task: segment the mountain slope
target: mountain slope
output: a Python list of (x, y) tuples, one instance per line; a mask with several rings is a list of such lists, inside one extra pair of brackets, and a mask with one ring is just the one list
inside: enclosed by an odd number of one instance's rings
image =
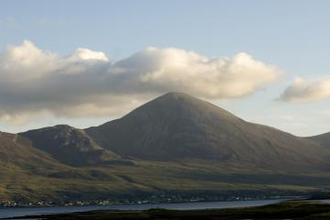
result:
[(318, 143), (322, 146), (327, 149), (330, 149), (330, 133), (327, 133), (319, 135), (310, 137), (306, 138), (314, 141)]
[(118, 159), (119, 157), (110, 151), (102, 148), (91, 138), (82, 130), (78, 129), (65, 125), (59, 125), (54, 127), (50, 127), (34, 130), (32, 130), (19, 134), (31, 140), (34, 147), (43, 151), (47, 152), (55, 159), (63, 163), (70, 165), (88, 165), (104, 163), (108, 162), (115, 159)]
[(324, 169), (328, 168), (327, 160), (330, 156), (329, 151), (321, 147), (317, 143), (265, 126), (247, 122), (216, 106), (183, 93), (168, 93), (134, 110), (122, 118), (104, 124), (100, 126), (87, 129), (86, 131), (99, 145), (118, 154), (148, 160), (174, 161), (191, 158), (204, 159), (212, 159), (221, 162), (245, 164), (252, 164), (258, 166), (265, 166), (278, 169), (305, 169), (309, 168)]
[(64, 168), (65, 166), (53, 159), (45, 153), (33, 147), (31, 142), (29, 139), (22, 137), (18, 135), (0, 132), (0, 164), (3, 169), (7, 168), (19, 170), (24, 170), (29, 172), (40, 173), (44, 173), (50, 170), (56, 170)]

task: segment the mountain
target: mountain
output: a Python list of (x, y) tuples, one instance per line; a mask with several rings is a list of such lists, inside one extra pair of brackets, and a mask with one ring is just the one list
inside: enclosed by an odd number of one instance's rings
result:
[(330, 153), (329, 134), (308, 138), (303, 138), (266, 126), (248, 122), (219, 107), (184, 93), (168, 93), (145, 104), (119, 119), (108, 122), (102, 125), (85, 129), (79, 129), (66, 125), (61, 125), (33, 130), (17, 134), (0, 133), (0, 201), (16, 201), (37, 204), (40, 200), (60, 204), (74, 200), (84, 201), (110, 199), (125, 201), (129, 198), (138, 199), (145, 198), (157, 202), (175, 198), (188, 199), (198, 197), (216, 199), (240, 196), (254, 198), (277, 195), (305, 195), (311, 192), (327, 190), (330, 180), (329, 163)]
[(85, 131), (102, 147), (118, 154), (146, 160), (177, 161), (191, 158), (238, 164), (248, 164), (272, 168), (287, 169), (298, 169), (315, 168), (328, 169), (329, 152), (314, 142), (303, 138), (296, 137), (288, 133), (269, 127), (257, 124), (249, 123), (214, 105), (183, 93), (168, 93), (136, 109), (122, 118), (104, 124), (98, 127), (89, 128)]
[(44, 128), (35, 130), (31, 130), (20, 134), (20, 135), (25, 137), (32, 141), (34, 147), (38, 149), (48, 153), (55, 159), (63, 163), (70, 165), (88, 165), (104, 163), (117, 159), (120, 157), (108, 150), (104, 149), (97, 144), (95, 142), (92, 138), (88, 136), (84, 130), (78, 129), (65, 125), (59, 125), (57, 126)]

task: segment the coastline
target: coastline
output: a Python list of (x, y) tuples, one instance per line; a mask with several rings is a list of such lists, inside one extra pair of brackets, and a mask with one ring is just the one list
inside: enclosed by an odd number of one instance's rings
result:
[(84, 220), (91, 219), (95, 220), (108, 219), (172, 219), (213, 219), (217, 218), (222, 219), (290, 219), (294, 220), (297, 219), (326, 219), (330, 218), (330, 204), (319, 202), (313, 202), (305, 200), (301, 201), (286, 201), (274, 204), (270, 204), (262, 206), (252, 207), (242, 207), (218, 209), (184, 210), (173, 210), (157, 208), (145, 210), (102, 210), (83, 212), (43, 215), (25, 216), (13, 218), (6, 218), (9, 219), (25, 219), (64, 220)]
[(83, 212), (100, 211), (114, 210), (127, 211), (143, 211), (151, 209), (181, 210), (188, 210), (219, 209), (241, 207), (253, 207), (266, 205), (279, 203), (287, 200), (283, 199), (270, 199), (266, 200), (261, 200), (239, 201), (226, 201), (210, 202), (170, 203), (152, 204), (130, 205), (97, 206), (63, 207), (48, 207), (40, 208), (42, 207), (30, 208), (11, 208), (3, 209), (0, 213), (0, 218), (16, 218), (24, 216), (36, 216), (54, 214), (58, 215), (62, 214), (79, 213)]

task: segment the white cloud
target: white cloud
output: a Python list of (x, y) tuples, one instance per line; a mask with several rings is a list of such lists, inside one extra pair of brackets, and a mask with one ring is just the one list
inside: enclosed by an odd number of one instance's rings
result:
[(15, 118), (26, 118), (26, 115), (36, 115), (47, 112), (54, 115), (72, 117), (91, 116), (115, 116), (122, 115), (142, 103), (158, 95), (171, 91), (181, 91), (212, 100), (235, 99), (251, 94), (277, 80), (279, 73), (277, 68), (257, 60), (245, 53), (240, 53), (232, 58), (208, 58), (194, 52), (173, 48), (160, 49), (156, 48), (147, 48), (127, 58), (114, 63), (102, 52), (98, 52), (83, 48), (79, 48), (73, 53), (62, 58), (55, 53), (39, 49), (31, 41), (25, 41), (19, 46), (9, 46), (0, 56), (0, 121), (5, 117), (7, 122)]
[(282, 101), (289, 102), (298, 102), (303, 103), (321, 100), (323, 99), (330, 98), (330, 78), (326, 78), (313, 81), (309, 81), (301, 78), (295, 78), (293, 84), (287, 87), (283, 93), (280, 98)]
[(109, 61), (108, 57), (102, 52), (91, 51), (91, 50), (84, 48), (78, 48), (72, 55), (68, 57), (68, 60), (74, 62), (84, 61), (89, 60), (94, 60)]
[(19, 46), (15, 46), (11, 45), (7, 47), (6, 52), (0, 55), (0, 68), (1, 84), (8, 79), (8, 83), (15, 81), (22, 81), (27, 79), (39, 77), (43, 77), (51, 72), (55, 70), (59, 67), (59, 60), (57, 55), (53, 53), (41, 50), (34, 46), (32, 42), (26, 40)]
[(138, 86), (148, 90), (151, 88), (159, 92), (164, 92), (174, 90), (181, 90), (199, 96), (210, 99), (230, 99), (239, 98), (248, 95), (265, 86), (273, 82), (277, 79), (279, 71), (276, 67), (267, 65), (254, 59), (246, 53), (239, 53), (231, 59), (227, 58), (216, 58), (210, 59), (195, 53), (174, 48), (159, 49), (155, 48), (148, 48), (124, 60), (120, 61), (114, 65), (120, 69), (124, 69), (126, 73), (133, 73), (134, 78), (139, 80)]

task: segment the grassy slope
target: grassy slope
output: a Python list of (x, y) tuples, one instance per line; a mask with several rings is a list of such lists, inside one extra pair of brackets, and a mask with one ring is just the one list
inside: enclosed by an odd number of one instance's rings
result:
[(237, 190), (257, 190), (290, 191), (305, 192), (325, 188), (330, 180), (330, 176), (315, 176), (311, 177), (286, 175), (282, 174), (271, 174), (251, 171), (240, 174), (233, 169), (226, 169), (220, 166), (212, 166), (205, 164), (184, 164), (155, 162), (137, 161), (135, 166), (125, 166), (121, 165), (101, 167), (91, 167), (64, 169), (61, 171), (51, 171), (47, 174), (39, 175), (31, 175), (28, 171), (16, 170), (12, 172), (0, 171), (0, 200), (6, 200), (23, 197), (31, 201), (55, 201), (60, 202), (68, 196), (79, 199), (83, 199), (112, 198), (125, 195), (133, 196), (137, 192), (153, 193), (163, 191), (168, 191), (184, 193), (194, 192), (211, 191), (215, 192)]

